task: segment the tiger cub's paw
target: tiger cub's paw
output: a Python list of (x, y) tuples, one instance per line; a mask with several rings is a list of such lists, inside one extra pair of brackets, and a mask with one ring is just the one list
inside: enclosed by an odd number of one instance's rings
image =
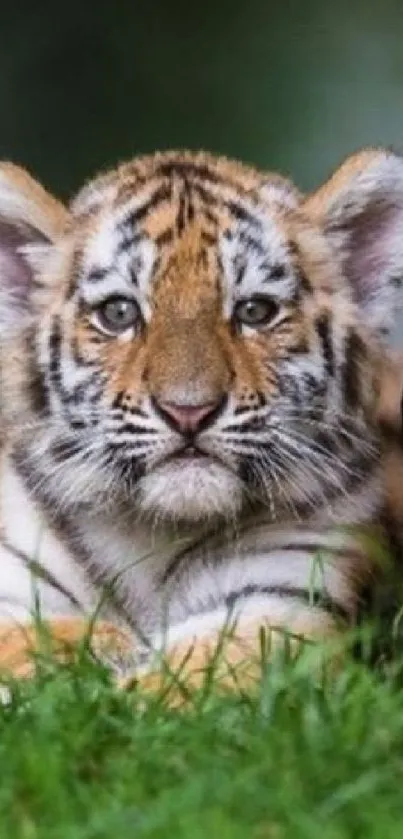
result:
[(95, 657), (107, 665), (116, 673), (132, 671), (136, 663), (135, 650), (132, 637), (114, 624), (102, 621), (92, 626), (88, 620), (77, 618), (61, 618), (34, 624), (25, 625), (14, 622), (0, 624), (0, 671), (16, 678), (29, 678), (35, 671), (38, 656), (45, 656), (47, 660), (51, 658), (63, 662), (72, 658), (80, 645), (86, 645)]
[[(287, 660), (294, 660), (301, 650), (308, 647), (312, 649), (312, 674), (323, 672), (323, 666), (333, 669), (336, 661), (340, 656), (340, 648), (336, 654), (332, 646), (327, 650), (317, 643), (320, 639), (274, 627), (263, 621), (262, 623), (244, 623), (228, 632), (216, 633), (197, 638), (183, 640), (174, 644), (168, 644), (163, 651), (150, 656), (147, 662), (132, 673), (119, 679), (119, 687), (127, 690), (138, 689), (144, 694), (165, 697), (171, 706), (183, 705), (198, 691), (213, 688), (218, 691), (249, 692), (257, 688), (273, 661), (279, 654)], [(336, 634), (329, 631), (327, 640), (331, 645), (335, 644)]]

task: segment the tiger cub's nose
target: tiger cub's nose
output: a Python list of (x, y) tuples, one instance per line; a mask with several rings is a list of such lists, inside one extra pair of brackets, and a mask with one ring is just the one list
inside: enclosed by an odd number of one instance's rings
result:
[(210, 425), (222, 410), (225, 401), (225, 397), (220, 397), (216, 400), (205, 402), (201, 404), (181, 404), (165, 400), (159, 400), (154, 397), (153, 400), (154, 407), (157, 411), (173, 429), (186, 436), (195, 434)]

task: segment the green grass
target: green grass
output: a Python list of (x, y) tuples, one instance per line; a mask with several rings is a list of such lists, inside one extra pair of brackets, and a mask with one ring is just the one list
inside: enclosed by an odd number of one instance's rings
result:
[(403, 836), (403, 697), (401, 669), (396, 662), (373, 668), (349, 658), (336, 678), (312, 677), (312, 649), (307, 649), (294, 663), (279, 655), (265, 671), (254, 695), (220, 695), (210, 678), (208, 689), (195, 694), (184, 709), (174, 711), (162, 695), (146, 699), (136, 690), (119, 693), (106, 671), (82, 651), (75, 661), (64, 666), (40, 661), (33, 681), (11, 685), (10, 702), (0, 707), (0, 837), (11, 839), (123, 839), (144, 837), (178, 839), (281, 839), (285, 837), (313, 839), (338, 839), (342, 837), (385, 839)]

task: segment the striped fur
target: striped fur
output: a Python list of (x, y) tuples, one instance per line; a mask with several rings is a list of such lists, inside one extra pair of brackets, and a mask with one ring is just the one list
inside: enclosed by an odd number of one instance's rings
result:
[[(205, 154), (169, 153), (140, 158), (90, 182), (67, 209), (45, 193), (24, 171), (5, 163), (0, 169), (0, 346), (2, 457), (0, 476), (0, 606), (5, 640), (11, 622), (28, 623), (32, 618), (33, 589), (56, 638), (77, 639), (102, 598), (100, 638), (116, 631), (115, 665), (127, 673), (150, 660), (151, 651), (167, 643), (170, 650), (182, 650), (195, 640), (198, 665), (231, 612), (241, 636), (250, 640), (261, 624), (310, 637), (326, 637), (355, 622), (362, 592), (374, 578), (374, 561), (351, 525), (380, 536), (388, 497), (385, 476), (389, 442), (375, 414), (387, 357), (384, 338), (393, 321), (403, 267), (403, 162), (391, 153), (373, 149), (350, 158), (322, 188), (306, 199), (285, 179)], [(106, 314), (118, 299), (117, 317), (131, 315), (127, 327), (114, 334)], [(13, 630), (11, 646), (15, 671), (24, 668), (25, 640), (16, 644)], [(3, 661), (10, 662), (10, 647), (3, 641)]]

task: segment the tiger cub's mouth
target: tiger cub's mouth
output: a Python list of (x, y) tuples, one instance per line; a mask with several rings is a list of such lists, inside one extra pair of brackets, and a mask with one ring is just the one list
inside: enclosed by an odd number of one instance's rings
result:
[(178, 451), (172, 455), (172, 457), (186, 460), (192, 458), (197, 459), (202, 459), (211, 457), (206, 453), (193, 444), (189, 444)]
[(201, 464), (203, 461), (207, 464), (212, 461), (217, 462), (217, 461), (221, 462), (219, 458), (193, 444), (188, 444), (179, 449), (176, 450), (165, 457), (161, 463), (166, 465), (172, 461), (177, 461), (185, 463), (189, 463), (192, 461), (196, 461)]

